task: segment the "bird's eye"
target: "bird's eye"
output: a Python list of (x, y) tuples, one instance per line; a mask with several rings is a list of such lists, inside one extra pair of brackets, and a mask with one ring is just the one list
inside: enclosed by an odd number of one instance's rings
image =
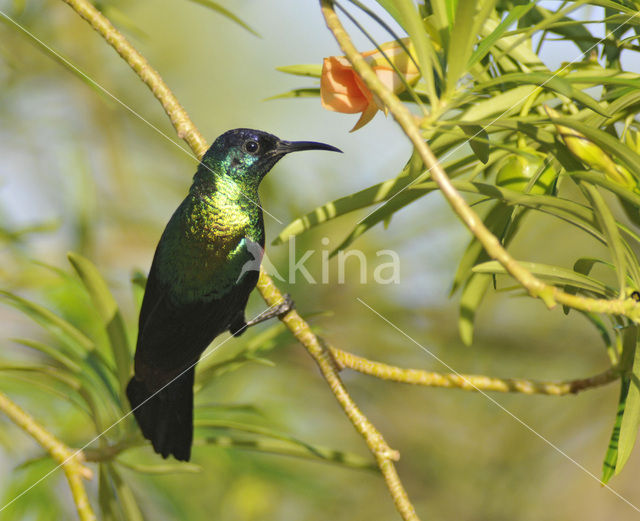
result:
[(243, 147), (244, 151), (252, 155), (258, 152), (259, 148), (259, 144), (257, 141), (253, 140), (247, 140), (243, 145)]

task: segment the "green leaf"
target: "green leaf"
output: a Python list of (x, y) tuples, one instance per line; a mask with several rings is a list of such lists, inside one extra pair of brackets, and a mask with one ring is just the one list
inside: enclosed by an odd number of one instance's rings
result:
[[(563, 37), (568, 41), (576, 45), (582, 52), (586, 53), (593, 49), (593, 45), (590, 40), (593, 37), (581, 19), (578, 24), (572, 23), (577, 21), (565, 16), (561, 16), (557, 21), (550, 24), (545, 24), (544, 30), (557, 34)], [(524, 22), (529, 27), (539, 24), (549, 17), (553, 14), (539, 5), (532, 2), (531, 5), (535, 6), (533, 11), (527, 16)]]
[[(473, 236), (459, 263), (454, 279), (451, 292), (452, 295), (460, 285), (464, 283), (460, 304), (460, 313), (458, 322), (459, 332), (463, 343), (468, 346), (472, 344), (475, 315), (493, 279), (492, 275), (473, 273), (472, 268), (479, 263), (490, 259), (480, 242)], [(485, 226), (506, 246), (510, 242), (510, 238), (518, 227), (517, 221), (508, 237), (505, 236), (513, 215), (514, 209), (498, 201), (489, 211), (484, 219)]]
[[(578, 273), (584, 275), (588, 276), (592, 269), (595, 264), (602, 264), (609, 267), (614, 270), (616, 269), (612, 264), (605, 262), (600, 259), (588, 257), (581, 257), (574, 263), (573, 270)], [(577, 294), (577, 288), (573, 286), (565, 286), (563, 289), (566, 293), (571, 294)], [(566, 315), (572, 309), (567, 306), (563, 306), (563, 310)]]
[(0, 290), (0, 298), (13, 307), (23, 312), (46, 329), (61, 339), (65, 344), (73, 349), (74, 354), (84, 357), (87, 352), (96, 352), (94, 343), (83, 333), (68, 322), (47, 309), (35, 303), (18, 296), (8, 291)]
[[(470, 104), (459, 118), (459, 120), (480, 125), (487, 129), (487, 124), (483, 125), (479, 120), (493, 116), (500, 115), (500, 118), (505, 118), (510, 114), (514, 112), (519, 111), (530, 95), (535, 91), (536, 87), (532, 85), (519, 85), (502, 93), (494, 94), (488, 99), (479, 99), (475, 95), (474, 103)], [(488, 124), (499, 123), (506, 124), (500, 119), (496, 119), (487, 121)]]
[(624, 248), (616, 221), (601, 195), (595, 187), (587, 184), (582, 184), (590, 200), (601, 229), (605, 237), (612, 256), (615, 267), (619, 285), (620, 295), (624, 297), (626, 286), (627, 265)]
[(414, 151), (408, 162), (398, 176), (355, 193), (348, 196), (342, 197), (318, 207), (304, 216), (292, 221), (274, 240), (272, 244), (276, 245), (285, 243), (292, 237), (296, 236), (320, 224), (374, 204), (388, 200), (408, 186), (411, 182), (417, 182), (419, 176), (423, 169), (423, 164), (419, 155)]
[(629, 380), (622, 378), (616, 416), (610, 439), (603, 463), (603, 467), (601, 481), (606, 484), (610, 479), (616, 473), (616, 469), (618, 457), (620, 431), (626, 403), (629, 387)]
[(237, 24), (255, 36), (261, 38), (260, 34), (256, 31), (240, 18), (236, 15), (218, 3), (211, 0), (190, 0), (191, 2), (199, 4), (204, 6), (224, 16)]
[(601, 115), (607, 117), (611, 116), (603, 106), (588, 95), (573, 87), (569, 81), (554, 74), (539, 71), (541, 72), (516, 73), (504, 74), (494, 79), (477, 84), (475, 90), (479, 91), (486, 90), (497, 85), (513, 83), (518, 86), (526, 84), (531, 84), (552, 90), (558, 93), (582, 104)]
[(198, 393), (222, 374), (238, 369), (247, 364), (252, 363), (260, 363), (273, 366), (274, 363), (260, 355), (264, 355), (276, 347), (290, 340), (286, 329), (283, 324), (277, 323), (254, 337), (244, 345), (244, 349), (232, 357), (219, 361), (211, 357), (206, 358), (198, 364), (198, 369), (196, 373), (196, 381), (194, 391)]
[(314, 64), (301, 64), (297, 65), (284, 66), (276, 67), (276, 70), (285, 73), (297, 76), (320, 78), (322, 71), (322, 65)]
[[(521, 266), (528, 270), (538, 277), (554, 285), (568, 285), (594, 293), (604, 298), (613, 298), (617, 294), (614, 290), (602, 282), (590, 277), (579, 274), (571, 270), (557, 266), (528, 262), (520, 262)], [(473, 273), (487, 273), (499, 275), (507, 274), (505, 269), (498, 261), (491, 261), (477, 265), (473, 269)]]
[(379, 207), (364, 219), (358, 223), (344, 240), (331, 252), (330, 257), (334, 256), (337, 252), (345, 249), (358, 238), (378, 223), (387, 221), (395, 213), (428, 193), (436, 190), (435, 186), (432, 190), (412, 190), (408, 189), (399, 193), (384, 204)]
[[(621, 369), (624, 371), (631, 371), (626, 373), (625, 378), (629, 383), (629, 387), (621, 423), (617, 458), (616, 462), (615, 475), (619, 474), (629, 457), (635, 443), (640, 423), (640, 352), (637, 348), (638, 336), (637, 326), (629, 326), (625, 331)], [(631, 358), (631, 364), (628, 363)]]
[(461, 124), (460, 127), (467, 137), (469, 145), (477, 157), (483, 164), (487, 164), (489, 157), (490, 145), (489, 136), (485, 129), (476, 125), (469, 125)]
[(513, 23), (517, 21), (523, 16), (528, 13), (530, 9), (537, 4), (530, 2), (523, 5), (514, 6), (509, 13), (504, 19), (489, 35), (482, 39), (477, 48), (470, 57), (467, 67), (470, 68), (483, 59), (493, 46), (502, 36)]
[[(461, 258), (452, 284), (451, 295), (464, 283), (471, 273), (471, 269), (478, 263), (489, 259), (482, 245), (475, 236), (473, 236)], [(483, 221), (485, 225), (492, 233), (498, 237), (502, 237), (513, 212), (513, 208), (497, 202), (489, 211)]]
[(395, 0), (376, 0), (378, 4), (384, 8), (396, 21), (399, 25), (403, 26), (403, 19), (400, 12), (395, 4)]
[[(400, 17), (399, 23), (404, 28), (411, 39), (415, 47), (421, 73), (426, 85), (427, 94), (432, 105), (437, 104), (438, 98), (435, 87), (433, 72), (436, 60), (434, 56), (435, 52), (425, 30), (422, 18), (412, 0), (394, 0), (394, 12)], [(382, 5), (391, 3), (389, 2), (377, 1)]]
[[(82, 370), (81, 365), (74, 360), (74, 359), (55, 348), (44, 343), (32, 340), (22, 339), (12, 339), (13, 342), (38, 351), (55, 360), (74, 373), (78, 373)], [(76, 360), (78, 360), (76, 356)]]
[(131, 353), (123, 317), (116, 302), (95, 265), (81, 255), (71, 252), (67, 254), (69, 261), (84, 284), (103, 323), (108, 336), (116, 367), (120, 388), (121, 396), (125, 397), (125, 389), (131, 373)]
[[(296, 457), (337, 464), (355, 468), (374, 470), (376, 465), (370, 460), (348, 452), (334, 450), (304, 442), (294, 437), (280, 433), (264, 427), (221, 420), (195, 419), (194, 426), (204, 431), (196, 436), (194, 445), (204, 444), (235, 448)], [(229, 431), (230, 435), (222, 435), (212, 434), (203, 429), (211, 429)], [(238, 433), (250, 434), (249, 438), (237, 438)]]
[(640, 207), (640, 195), (633, 192), (618, 183), (611, 181), (601, 172), (589, 171), (571, 171), (564, 174), (573, 178), (589, 182), (589, 183), (600, 186), (617, 195), (621, 199), (627, 201), (636, 207)]
[(119, 521), (123, 518), (120, 513), (115, 492), (113, 489), (108, 469), (108, 465), (104, 463), (100, 463), (98, 473), (99, 478), (98, 485), (98, 501), (103, 521)]
[(267, 101), (279, 99), (297, 98), (320, 97), (320, 88), (316, 87), (314, 88), (304, 88), (296, 89), (280, 94), (269, 97), (263, 101)]
[(95, 344), (81, 332), (69, 323), (43, 307), (6, 291), (0, 290), (0, 298), (4, 299), (7, 303), (20, 310), (59, 338), (70, 350), (67, 354), (79, 363), (82, 367), (81, 375), (83, 382), (83, 388), (80, 393), (92, 410), (94, 420), (98, 429), (105, 428), (107, 423), (122, 411), (116, 409), (114, 403), (120, 399), (113, 387), (113, 376), (115, 372), (99, 351), (95, 349)]
[(67, 386), (76, 391), (80, 389), (81, 385), (80, 380), (67, 370), (48, 366), (28, 365), (2, 363), (4, 364), (0, 364), (0, 372), (6, 372), (19, 371), (27, 373), (38, 373), (43, 376), (49, 377)]
[(100, 463), (99, 468), (99, 504), (105, 521), (144, 521), (144, 517), (130, 488), (122, 478), (112, 463)]
[(455, 14), (455, 18), (451, 32), (451, 41), (456, 43), (453, 45), (449, 45), (447, 55), (447, 71), (446, 76), (447, 88), (447, 92), (451, 92), (455, 91), (458, 81), (468, 72), (467, 64), (477, 37), (473, 30), (476, 13), (476, 9), (478, 2), (475, 0), (458, 0)]
[(477, 273), (473, 273), (467, 280), (462, 292), (460, 303), (460, 310), (458, 322), (458, 328), (461, 339), (465, 345), (470, 346), (473, 342), (474, 324), (476, 313), (493, 279), (492, 275)]

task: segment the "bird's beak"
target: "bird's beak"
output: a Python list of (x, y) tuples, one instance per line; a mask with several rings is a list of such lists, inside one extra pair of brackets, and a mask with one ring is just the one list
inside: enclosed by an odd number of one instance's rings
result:
[(294, 142), (282, 140), (278, 142), (275, 153), (279, 155), (284, 155), (293, 152), (309, 150), (321, 150), (338, 152), (343, 153), (340, 149), (330, 145), (322, 143), (309, 141), (294, 141)]

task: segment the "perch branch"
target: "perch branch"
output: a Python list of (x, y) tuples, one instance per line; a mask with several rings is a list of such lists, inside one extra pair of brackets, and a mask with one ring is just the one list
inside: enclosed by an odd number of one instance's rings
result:
[(586, 390), (605, 385), (619, 379), (620, 373), (618, 369), (613, 367), (599, 374), (586, 378), (557, 382), (545, 382), (526, 379), (512, 378), (501, 378), (482, 375), (475, 375), (452, 373), (441, 373), (423, 370), (402, 368), (367, 359), (329, 345), (330, 352), (339, 368), (346, 368), (385, 380), (416, 385), (431, 387), (456, 388), (469, 391), (482, 391), (511, 392), (525, 394), (540, 394), (558, 396), (573, 394)]

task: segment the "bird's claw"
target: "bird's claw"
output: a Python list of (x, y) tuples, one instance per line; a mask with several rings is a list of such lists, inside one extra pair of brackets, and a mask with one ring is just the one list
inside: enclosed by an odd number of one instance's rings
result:
[(283, 301), (274, 308), (274, 314), (278, 317), (282, 317), (294, 309), (295, 309), (295, 304), (293, 300), (290, 295), (287, 293), (283, 295)]

